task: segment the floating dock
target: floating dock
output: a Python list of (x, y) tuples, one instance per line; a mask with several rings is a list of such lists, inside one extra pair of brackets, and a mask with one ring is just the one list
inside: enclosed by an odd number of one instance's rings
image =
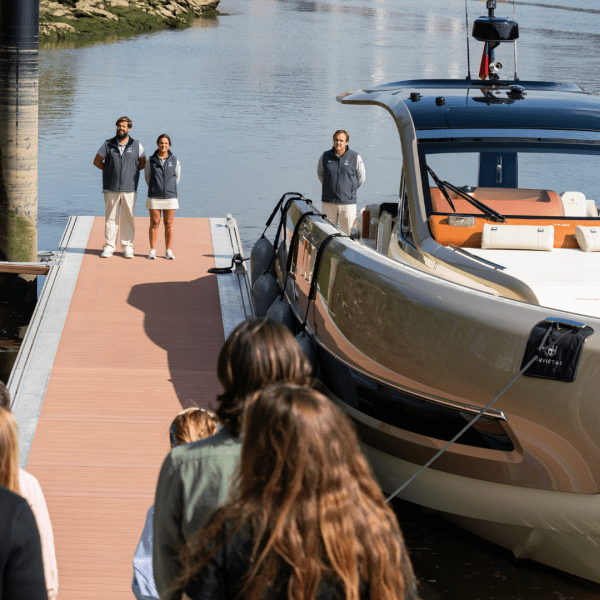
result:
[(20, 433), (21, 466), (38, 478), (47, 502), (54, 532), (58, 566), (60, 599), (131, 599), (132, 559), (143, 528), (147, 509), (152, 505), (159, 469), (170, 448), (168, 427), (177, 413), (188, 406), (213, 407), (220, 388), (216, 375), (217, 355), (226, 337), (239, 321), (253, 315), (248, 276), (244, 265), (237, 265), (231, 274), (215, 275), (206, 272), (211, 267), (231, 266), (233, 254), (242, 253), (236, 222), (229, 216), (225, 219), (175, 219), (175, 260), (147, 260), (149, 218), (136, 218), (136, 248), (134, 260), (125, 260), (121, 251), (106, 259), (99, 259), (105, 234), (103, 217), (71, 217), (60, 245), (47, 264), (47, 278), (8, 384)]

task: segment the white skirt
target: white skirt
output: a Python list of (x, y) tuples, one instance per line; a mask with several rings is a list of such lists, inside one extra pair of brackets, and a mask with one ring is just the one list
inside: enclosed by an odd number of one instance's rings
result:
[(178, 198), (166, 199), (159, 199), (147, 197), (146, 208), (151, 209), (160, 210), (164, 210), (179, 209)]

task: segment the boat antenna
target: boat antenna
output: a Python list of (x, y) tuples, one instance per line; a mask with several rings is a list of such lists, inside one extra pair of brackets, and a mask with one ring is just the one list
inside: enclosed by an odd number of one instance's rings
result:
[[(515, 69), (514, 80), (518, 82), (517, 67), (517, 41), (515, 38), (514, 43), (514, 57)], [(516, 21), (516, 9), (515, 0), (513, 0), (513, 20)]]
[(468, 72), (467, 79), (467, 80), (471, 80), (470, 63), (469, 37), (468, 15), (467, 0), (465, 0), (465, 5), (466, 27), (467, 49)]

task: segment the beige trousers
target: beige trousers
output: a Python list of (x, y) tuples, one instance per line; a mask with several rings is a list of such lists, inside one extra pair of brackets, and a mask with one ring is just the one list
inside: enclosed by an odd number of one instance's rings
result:
[(126, 250), (129, 246), (133, 251), (133, 243), (135, 231), (134, 218), (137, 192), (110, 192), (104, 192), (105, 206), (105, 242), (103, 249), (110, 248), (114, 251), (116, 248), (116, 242), (119, 231), (119, 219), (120, 221), (120, 238), (122, 250)]
[(337, 226), (339, 218), (339, 227), (343, 230), (349, 233), (356, 217), (357, 209), (357, 204), (343, 204), (322, 202), (322, 213)]

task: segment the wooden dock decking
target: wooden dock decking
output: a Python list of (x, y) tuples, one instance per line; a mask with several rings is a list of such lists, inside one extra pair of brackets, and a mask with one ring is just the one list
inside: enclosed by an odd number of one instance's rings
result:
[[(58, 566), (60, 599), (131, 599), (132, 560), (154, 492), (160, 466), (170, 448), (168, 427), (179, 410), (194, 404), (208, 408), (220, 389), (216, 376), (216, 360), (227, 330), (241, 318), (234, 314), (229, 327), (222, 319), (218, 277), (207, 273), (217, 257), (217, 266), (231, 263), (231, 252), (213, 245), (215, 225), (229, 231), (221, 220), (175, 218), (175, 260), (162, 259), (163, 249), (156, 260), (147, 260), (149, 218), (136, 218), (136, 247), (134, 260), (125, 260), (121, 251), (106, 259), (100, 259), (104, 230), (104, 218), (94, 218), (84, 251), (68, 309), (48, 376), (20, 366), (9, 383), (23, 443), (31, 446), (22, 450), (22, 464), (27, 461), (26, 469), (38, 478), (44, 492), (53, 526)], [(42, 402), (32, 390), (25, 391), (28, 380), (47, 380)], [(35, 413), (30, 398), (36, 398), (41, 406), (37, 427), (31, 422)], [(31, 342), (24, 350), (35, 355), (35, 343)]]

